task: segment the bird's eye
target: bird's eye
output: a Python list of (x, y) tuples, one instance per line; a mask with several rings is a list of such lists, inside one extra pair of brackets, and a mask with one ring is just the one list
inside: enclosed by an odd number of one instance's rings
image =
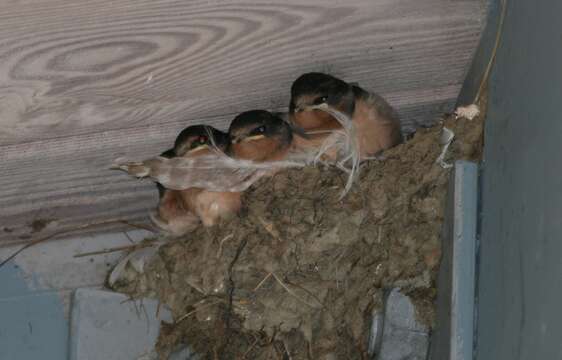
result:
[(257, 128), (253, 129), (251, 133), (252, 137), (254, 135), (259, 135), (265, 133), (265, 126), (261, 126)]
[(192, 141), (190, 148), (193, 149), (194, 149), (198, 147), (207, 143), (208, 139), (206, 136), (200, 136)]
[(323, 97), (319, 97), (315, 99), (314, 104), (315, 105), (319, 105), (327, 102), (328, 98), (327, 96), (321, 96)]

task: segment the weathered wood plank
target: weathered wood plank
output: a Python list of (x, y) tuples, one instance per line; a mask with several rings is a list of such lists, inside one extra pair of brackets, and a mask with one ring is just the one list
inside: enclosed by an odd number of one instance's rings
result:
[(146, 219), (146, 212), (154, 205), (156, 193), (152, 184), (132, 180), (123, 174), (106, 170), (112, 160), (121, 155), (148, 156), (169, 146), (180, 129), (192, 123), (203, 122), (224, 128), (237, 113), (254, 108), (284, 109), (288, 102), (288, 90), (293, 79), (305, 71), (326, 71), (379, 92), (398, 108), (405, 130), (432, 121), (443, 111), (449, 111), (459, 90), (482, 26), (484, 14), (481, 1), (419, 0), (330, 0), (242, 1), (93, 0), (14, 1), (3, 6), (0, 18), (0, 242), (24, 241), (30, 234), (29, 223), (38, 218), (58, 219), (46, 231), (107, 218)]
[(290, 82), (305, 70), (326, 70), (350, 80), (357, 81), (384, 94), (414, 93), (419, 89), (430, 89), (460, 83), (481, 28), (480, 4), (474, 1), (453, 2), (446, 0), (356, 0), (345, 2), (332, 0), (231, 2), (143, 0), (52, 1), (5, 4), (0, 15), (0, 145), (157, 123), (200, 119), (227, 114), (234, 114), (250, 108), (279, 108), (287, 105)]

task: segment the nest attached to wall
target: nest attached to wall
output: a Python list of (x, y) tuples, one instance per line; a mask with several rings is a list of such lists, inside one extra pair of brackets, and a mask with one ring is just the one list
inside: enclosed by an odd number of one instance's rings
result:
[[(341, 193), (347, 182), (346, 174), (336, 169), (322, 166), (287, 169), (269, 178), (262, 178), (244, 193), (244, 211), (237, 217), (211, 228), (200, 228), (182, 238), (167, 240), (143, 268), (127, 265), (112, 282), (112, 288), (136, 298), (145, 296), (156, 298), (171, 309), (176, 322), (162, 325), (158, 346), (160, 357), (164, 359), (179, 344), (187, 344), (203, 358), (216, 359), (366, 359), (369, 329), (373, 313), (381, 309), (384, 289), (399, 287), (415, 302), (418, 319), (431, 326), (434, 318), (435, 281), (440, 258), (440, 239), (446, 191), (450, 168), (443, 165), (458, 159), (479, 160), (482, 146), (482, 119), (467, 120), (450, 116), (435, 127), (419, 130), (412, 139), (384, 153), (384, 159), (364, 162), (351, 190), (341, 199)], [(440, 158), (443, 148), (443, 125), (454, 132), (455, 137), (445, 157)]]

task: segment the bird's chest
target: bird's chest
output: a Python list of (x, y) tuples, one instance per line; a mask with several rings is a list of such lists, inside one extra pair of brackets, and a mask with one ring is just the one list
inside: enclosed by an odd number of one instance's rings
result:
[(281, 143), (277, 139), (267, 138), (262, 138), (264, 139), (254, 140), (249, 142), (236, 144), (232, 146), (232, 156), (238, 159), (257, 161), (260, 162), (281, 160), (284, 156), (286, 152)]
[(181, 195), (183, 202), (184, 206), (187, 210), (191, 212), (195, 212), (196, 207), (198, 206), (200, 196), (205, 190), (198, 188), (188, 188), (190, 189), (181, 190)]
[(226, 218), (240, 210), (241, 206), (241, 194), (236, 192), (214, 192), (203, 190), (195, 198), (193, 203), (194, 207), (194, 212), (198, 215), (205, 226), (212, 226), (221, 218)]
[(336, 129), (340, 127), (340, 124), (329, 114), (323, 111), (317, 110), (312, 110), (308, 111), (304, 111), (292, 114), (292, 119), (293, 123), (297, 125), (306, 131), (315, 130), (325, 130)]

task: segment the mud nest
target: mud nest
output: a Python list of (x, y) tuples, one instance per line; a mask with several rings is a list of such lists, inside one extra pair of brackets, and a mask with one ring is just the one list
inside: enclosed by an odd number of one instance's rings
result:
[(316, 167), (285, 171), (256, 183), (244, 196), (245, 207), (240, 216), (212, 228), (200, 228), (183, 238), (170, 240), (163, 245), (141, 273), (130, 268), (112, 288), (132, 296), (157, 298), (171, 309), (176, 323), (163, 325), (158, 344), (159, 355), (164, 360), (177, 344), (187, 344), (204, 359), (366, 359), (369, 328), (373, 313), (381, 309), (384, 289), (400, 287), (414, 302), (419, 320), (431, 326), (434, 316), (435, 281), (440, 258), (440, 236), (449, 170), (435, 163), (441, 151), (440, 136), (444, 124), (456, 134), (445, 161), (451, 163), (456, 159), (479, 160), (482, 143), (482, 121), (479, 117), (471, 121), (449, 117), (434, 127), (420, 130), (407, 142), (384, 153), (384, 159), (363, 163), (357, 183), (344, 198), (339, 199), (346, 180), (345, 174), (335, 169)]

